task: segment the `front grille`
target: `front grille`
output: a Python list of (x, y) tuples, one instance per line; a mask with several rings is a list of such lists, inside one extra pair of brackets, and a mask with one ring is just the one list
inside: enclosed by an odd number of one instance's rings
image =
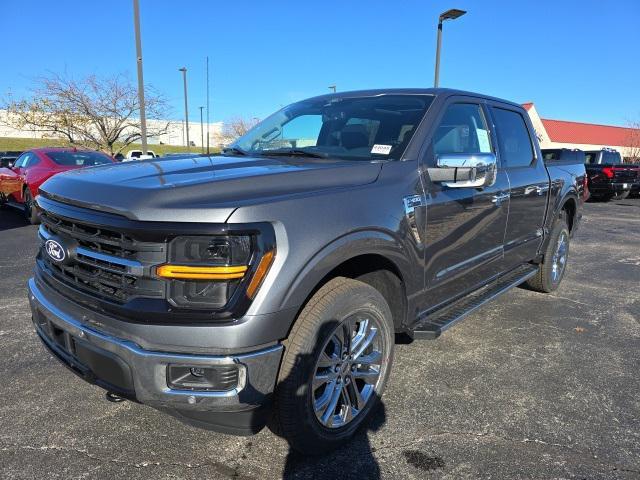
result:
[(164, 244), (141, 242), (128, 235), (100, 225), (93, 225), (83, 221), (62, 217), (50, 211), (42, 210), (41, 215), (42, 224), (40, 234), (43, 239), (51, 238), (60, 239), (63, 243), (72, 244), (74, 253), (70, 262), (59, 263), (55, 261), (42, 249), (38, 258), (38, 264), (47, 277), (83, 293), (100, 299), (122, 304), (138, 297), (151, 298), (164, 298), (164, 284), (161, 280), (144, 276), (145, 267), (162, 262), (166, 257), (166, 249)]
[(58, 280), (77, 289), (90, 293), (97, 297), (122, 303), (127, 301), (131, 298), (131, 294), (135, 289), (137, 281), (137, 277), (119, 273), (114, 273), (95, 266), (88, 265), (83, 263), (78, 263), (71, 265), (58, 264), (50, 260), (47, 254), (42, 254), (41, 258), (45, 264), (49, 274)]
[(42, 211), (41, 216), (42, 223), (51, 234), (64, 236), (72, 238), (77, 241), (79, 245), (101, 253), (109, 254), (123, 258), (130, 258), (134, 256), (136, 252), (134, 239), (124, 234), (105, 228), (86, 224), (73, 220), (63, 218), (46, 211)]

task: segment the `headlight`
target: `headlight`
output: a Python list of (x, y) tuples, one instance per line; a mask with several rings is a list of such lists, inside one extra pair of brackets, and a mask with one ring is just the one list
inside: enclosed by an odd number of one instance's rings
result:
[(169, 254), (170, 262), (176, 264), (188, 264), (210, 266), (246, 266), (250, 260), (251, 250), (251, 236), (210, 237), (190, 236), (186, 237), (178, 237), (171, 242)]
[[(250, 287), (245, 290), (247, 298), (252, 298), (273, 259), (274, 251), (257, 252), (256, 237), (249, 235), (230, 235), (228, 236), (184, 236), (175, 238), (169, 245), (169, 263), (156, 267), (156, 274), (160, 277), (168, 279), (168, 296), (170, 302), (181, 308), (208, 309), (218, 309), (224, 307), (240, 287)], [(265, 256), (269, 261), (265, 268)]]

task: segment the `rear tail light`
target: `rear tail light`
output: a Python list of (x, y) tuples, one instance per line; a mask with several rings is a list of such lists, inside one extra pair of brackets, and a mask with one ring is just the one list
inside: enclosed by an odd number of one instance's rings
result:
[(614, 178), (614, 171), (612, 167), (604, 167), (602, 170), (602, 172), (606, 177), (610, 179)]

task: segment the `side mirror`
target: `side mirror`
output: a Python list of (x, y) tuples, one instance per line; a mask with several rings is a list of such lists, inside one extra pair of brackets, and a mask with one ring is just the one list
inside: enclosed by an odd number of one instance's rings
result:
[(431, 181), (439, 183), (452, 188), (479, 188), (491, 186), (495, 183), (497, 172), (497, 163), (496, 156), (492, 153), (481, 153), (479, 154), (441, 154), (436, 156), (436, 167), (427, 169)]

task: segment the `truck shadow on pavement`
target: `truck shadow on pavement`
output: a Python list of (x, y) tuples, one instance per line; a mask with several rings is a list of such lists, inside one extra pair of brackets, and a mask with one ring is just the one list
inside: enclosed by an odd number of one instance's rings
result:
[(315, 480), (328, 479), (369, 479), (373, 480), (382, 478), (379, 465), (373, 454), (375, 450), (371, 445), (368, 434), (379, 430), (386, 423), (386, 410), (384, 405), (380, 400), (370, 417), (362, 426), (353, 438), (345, 445), (332, 452), (321, 456), (311, 457), (302, 455), (290, 448), (282, 474), (283, 480), (290, 480), (302, 478), (311, 478)]

